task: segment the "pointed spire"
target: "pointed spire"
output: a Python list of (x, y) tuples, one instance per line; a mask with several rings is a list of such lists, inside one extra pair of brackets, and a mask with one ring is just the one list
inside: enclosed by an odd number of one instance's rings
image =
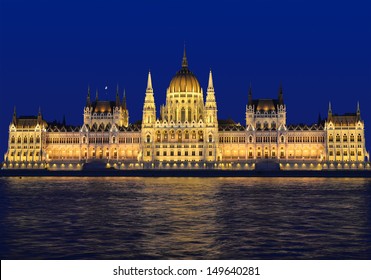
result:
[(17, 120), (16, 107), (15, 105), (14, 108), (14, 109), (12, 121), (13, 124), (16, 124)]
[(250, 81), (250, 85), (248, 95), (248, 105), (253, 105), (252, 96), (252, 85)]
[(123, 94), (122, 107), (125, 111), (127, 109), (126, 96), (126, 90), (124, 88)]
[(39, 124), (40, 122), (41, 124), (42, 119), (41, 108), (39, 105), (38, 115), (37, 119)]
[(147, 89), (152, 89), (152, 84), (151, 73), (149, 70), (147, 84)]
[(182, 62), (182, 68), (188, 68), (188, 63), (186, 55), (186, 48), (184, 43), (184, 50)]
[(331, 102), (329, 102), (328, 113), (328, 119), (331, 119), (332, 117), (332, 113)]
[(90, 85), (88, 85), (88, 91), (87, 96), (86, 105), (88, 108), (91, 104), (90, 88)]
[(213, 84), (213, 80), (211, 68), (209, 74), (208, 89), (213, 89), (214, 88)]
[(116, 97), (116, 107), (119, 107), (120, 105), (119, 90), (119, 86), (117, 83)]
[(98, 101), (98, 89), (96, 89), (96, 95), (95, 100)]
[(358, 100), (357, 103), (357, 112), (356, 113), (359, 118), (360, 115), (360, 105)]
[(278, 100), (280, 105), (283, 105), (284, 101), (283, 103), (283, 94), (282, 81), (280, 84), (278, 96)]

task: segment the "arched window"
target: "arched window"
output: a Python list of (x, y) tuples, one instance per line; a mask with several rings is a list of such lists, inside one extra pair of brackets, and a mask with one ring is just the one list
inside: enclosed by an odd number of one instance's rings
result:
[(212, 140), (212, 135), (210, 133), (209, 137), (209, 141), (211, 144)]
[(185, 139), (189, 139), (189, 132), (187, 131), (185, 131)]
[(264, 122), (264, 129), (268, 129), (268, 122)]
[(343, 142), (347, 142), (347, 135), (345, 133), (343, 136)]
[(188, 122), (191, 122), (192, 120), (192, 113), (191, 108), (188, 108)]
[(11, 143), (14, 144), (15, 142), (15, 137), (13, 135), (11, 138)]
[(156, 134), (156, 141), (159, 142), (161, 141), (161, 136), (160, 131), (157, 131)]
[(249, 143), (252, 143), (253, 142), (253, 138), (250, 134), (249, 139)]
[(282, 134), (281, 139), (281, 143), (284, 143), (284, 136)]
[(181, 110), (181, 122), (185, 122), (186, 118), (185, 110), (184, 106)]
[(353, 134), (351, 134), (350, 137), (350, 142), (354, 142), (355, 139)]
[(340, 135), (338, 133), (336, 136), (336, 142), (340, 142)]
[(276, 123), (274, 122), (272, 122), (271, 127), (271, 129), (276, 129)]
[(333, 142), (333, 135), (331, 133), (329, 136), (329, 142)]
[(358, 134), (357, 137), (357, 141), (360, 142), (362, 141), (362, 137), (361, 134)]
[(203, 132), (201, 131), (199, 131), (198, 135), (199, 133), (199, 140), (200, 142), (203, 141)]
[(40, 143), (40, 138), (41, 137), (37, 136), (36, 141), (37, 144)]
[(146, 138), (146, 142), (149, 143), (150, 143), (150, 135), (147, 135)]
[(31, 136), (30, 139), (29, 143), (30, 141), (30, 143), (34, 143), (33, 136)]
[(85, 145), (86, 141), (86, 137), (84, 136), (82, 139), (82, 143), (84, 143)]
[(114, 135), (112, 138), (112, 143), (116, 143), (116, 139)]
[(27, 137), (25, 135), (23, 143), (27, 143)]
[(262, 123), (258, 122), (256, 123), (256, 127), (258, 130), (261, 129), (261, 124)]

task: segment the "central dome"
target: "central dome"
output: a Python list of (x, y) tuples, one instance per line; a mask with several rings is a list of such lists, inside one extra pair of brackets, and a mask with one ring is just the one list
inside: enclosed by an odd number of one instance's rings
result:
[(182, 64), (182, 69), (178, 71), (171, 81), (169, 87), (169, 93), (186, 92), (201, 93), (201, 88), (199, 83), (196, 77), (188, 68), (188, 64), (185, 51), (184, 49), (184, 54)]

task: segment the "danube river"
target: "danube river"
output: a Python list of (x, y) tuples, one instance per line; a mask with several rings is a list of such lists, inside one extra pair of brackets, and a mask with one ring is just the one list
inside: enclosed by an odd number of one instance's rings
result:
[(0, 178), (0, 259), (371, 259), (371, 179), (321, 178), (59, 178), (48, 177), (44, 178)]

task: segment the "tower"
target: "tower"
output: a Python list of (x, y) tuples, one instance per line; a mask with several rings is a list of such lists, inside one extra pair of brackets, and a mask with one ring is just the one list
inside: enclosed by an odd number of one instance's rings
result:
[(210, 69), (209, 76), (208, 86), (207, 90), (205, 108), (205, 122), (207, 127), (217, 127), (218, 122), (217, 121), (217, 107), (216, 103), (215, 94), (213, 83), (212, 71)]
[(246, 127), (253, 123), (254, 117), (254, 108), (252, 96), (252, 86), (250, 82), (250, 85), (248, 93), (248, 103), (246, 107), (246, 111), (245, 115), (246, 119)]
[(127, 108), (126, 93), (125, 89), (124, 89), (122, 102), (121, 105), (121, 121), (120, 125), (126, 127), (128, 127), (129, 123), (129, 112)]
[(205, 159), (208, 161), (216, 161), (217, 155), (218, 131), (217, 108), (214, 89), (212, 71), (210, 70), (205, 106), (205, 121), (206, 125), (205, 134), (206, 137), (205, 142), (209, 143), (205, 146)]
[(151, 73), (149, 71), (148, 75), (147, 86), (145, 95), (145, 99), (143, 109), (142, 127), (152, 127), (156, 120), (156, 110), (155, 106), (154, 95), (152, 85)]
[(156, 110), (153, 91), (152, 84), (151, 74), (149, 71), (148, 76), (147, 85), (144, 102), (143, 109), (142, 126), (141, 131), (142, 143), (142, 155), (143, 161), (152, 161), (154, 154), (154, 127), (156, 120)]

